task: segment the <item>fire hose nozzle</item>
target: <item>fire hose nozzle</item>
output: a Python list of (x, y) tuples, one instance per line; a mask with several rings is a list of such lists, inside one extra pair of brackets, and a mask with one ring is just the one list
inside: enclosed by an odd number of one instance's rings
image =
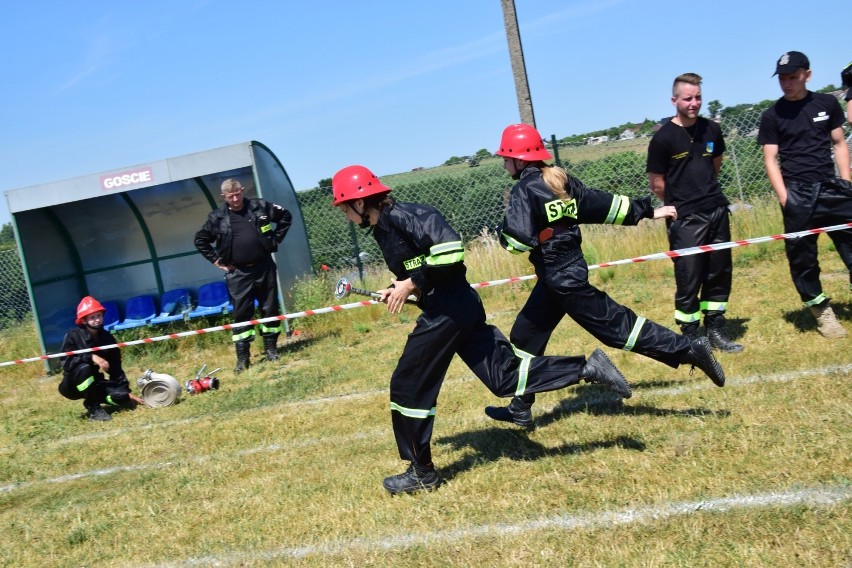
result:
[(190, 394), (196, 394), (210, 390), (218, 390), (220, 383), (219, 379), (214, 376), (213, 375), (222, 368), (215, 369), (202, 378), (201, 375), (206, 367), (205, 363), (193, 379), (188, 380), (185, 385), (185, 390)]

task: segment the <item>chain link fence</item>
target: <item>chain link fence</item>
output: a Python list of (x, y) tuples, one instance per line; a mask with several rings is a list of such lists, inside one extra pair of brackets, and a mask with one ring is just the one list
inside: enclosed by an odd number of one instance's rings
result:
[(31, 308), (22, 266), (17, 249), (0, 251), (0, 328), (15, 324), (29, 316)]
[[(485, 232), (494, 232), (501, 219), (506, 198), (514, 182), (502, 168), (502, 159), (481, 150), (475, 156), (453, 159), (454, 164), (391, 175), (382, 175), (382, 182), (392, 188), (397, 199), (431, 204), (442, 212), (466, 243)], [(650, 193), (645, 167), (648, 144), (654, 131), (653, 123), (647, 122), (641, 127), (627, 129), (613, 137), (600, 136), (579, 140), (574, 137), (560, 140), (554, 135), (548, 145), (556, 161), (587, 186), (632, 197), (641, 197)], [(383, 261), (373, 238), (347, 221), (343, 215), (331, 206), (331, 187), (320, 187), (297, 193), (307, 228), (315, 272), (324, 265), (336, 271), (360, 272), (366, 267)], [(723, 109), (717, 118), (725, 135), (727, 149), (720, 176), (722, 187), (732, 203), (746, 203), (774, 195), (764, 170), (762, 150), (757, 143), (757, 132), (761, 113), (772, 101), (766, 101), (759, 105)], [(6, 284), (0, 293), (0, 316), (18, 320), (30, 309), (17, 252), (13, 250), (0, 254), (0, 273)]]
[[(474, 156), (458, 159), (461, 163), (382, 177), (383, 182), (394, 190), (394, 196), (400, 201), (417, 201), (430, 204), (441, 210), (467, 243), (485, 231), (494, 231), (501, 220), (506, 197), (514, 182), (502, 168), (502, 158), (486, 155), (481, 151)], [(590, 137), (583, 140), (551, 138), (547, 143), (556, 162), (589, 187), (633, 197), (650, 195), (646, 169), (647, 147), (655, 130), (650, 122), (644, 129), (626, 129), (611, 139), (605, 136)], [(350, 225), (339, 212), (330, 207), (331, 191), (327, 186), (299, 193), (316, 269), (323, 265), (336, 269), (357, 269), (382, 260), (373, 238)], [(765, 105), (742, 109), (718, 119), (725, 136), (727, 149), (720, 176), (722, 186), (731, 203), (745, 203), (773, 195), (764, 167), (762, 149), (757, 143), (757, 129)]]

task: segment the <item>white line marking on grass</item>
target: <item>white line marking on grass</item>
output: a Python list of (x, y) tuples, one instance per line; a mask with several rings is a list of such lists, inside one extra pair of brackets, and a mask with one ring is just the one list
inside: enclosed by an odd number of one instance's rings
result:
[[(254, 407), (218, 414), (214, 416), (206, 415), (125, 427), (102, 431), (86, 433), (64, 438), (48, 441), (47, 444), (60, 445), (72, 443), (76, 444), (82, 441), (113, 437), (130, 432), (140, 432), (157, 428), (169, 429), (195, 423), (203, 420), (220, 422), (224, 419), (231, 417), (237, 417), (242, 414), (255, 412), (262, 410), (281, 408), (287, 409), (297, 407), (327, 404), (335, 404), (342, 401), (367, 399), (379, 396), (388, 396), (388, 389), (379, 389), (370, 391), (339, 395), (335, 395), (313, 399), (286, 402), (265, 406)], [(144, 412), (157, 411), (154, 409), (145, 409)]]
[(384, 426), (368, 430), (364, 430), (345, 436), (335, 436), (335, 438), (301, 438), (286, 444), (274, 444), (252, 448), (238, 450), (233, 452), (195, 456), (188, 456), (178, 461), (160, 462), (147, 464), (127, 465), (122, 465), (38, 480), (17, 482), (0, 486), (0, 494), (7, 493), (20, 489), (42, 484), (51, 484), (68, 482), (80, 479), (103, 476), (127, 472), (161, 469), (190, 464), (202, 465), (207, 463), (220, 461), (224, 458), (233, 459), (242, 456), (263, 453), (273, 453), (281, 451), (313, 447), (324, 443), (338, 445), (344, 442), (354, 442), (359, 440), (376, 438), (387, 433), (388, 429)]
[[(847, 374), (852, 372), (852, 365), (838, 365), (814, 369), (809, 369), (782, 373), (753, 375), (742, 379), (729, 380), (728, 386), (773, 382), (787, 382), (815, 375)], [(89, 472), (85, 472), (54, 478), (32, 481), (23, 481), (0, 486), (0, 494), (42, 483), (55, 483), (127, 471), (135, 471), (167, 467), (176, 464), (168, 462), (144, 465), (120, 466)], [(201, 420), (213, 420), (209, 415), (179, 420), (175, 420), (80, 435), (53, 441), (54, 445), (103, 438), (114, 437), (124, 433), (150, 430), (156, 428), (171, 428), (197, 422)], [(290, 402), (263, 408), (274, 408), (278, 406), (288, 408), (335, 403), (346, 400), (357, 400), (387, 395), (386, 388), (369, 391)], [(708, 382), (669, 388), (654, 388), (641, 391), (641, 394), (662, 396), (682, 394), (693, 391), (719, 388)], [(247, 453), (276, 451), (296, 446), (289, 444), (261, 447), (241, 451)], [(322, 441), (302, 438), (298, 446), (317, 445)], [(475, 379), (471, 374), (447, 382), (467, 382)], [(259, 408), (251, 408), (231, 414), (236, 415), (249, 412), (256, 412)], [(200, 456), (192, 459), (207, 461), (210, 457)], [(220, 422), (224, 417), (220, 415), (214, 418)], [(364, 438), (363, 434), (351, 438)]]
[[(753, 375), (739, 379), (729, 379), (724, 388), (735, 386), (741, 386), (760, 383), (767, 383), (788, 382), (811, 376), (842, 374), (852, 373), (852, 364), (840, 365), (778, 373)], [(692, 391), (719, 388), (707, 380), (699, 384), (665, 388), (643, 390), (639, 389), (641, 394), (649, 394), (659, 396), (681, 394)], [(695, 376), (701, 376), (702, 372), (695, 370)]]
[[(0, 486), (0, 494), (5, 493), (39, 484), (68, 482), (83, 478), (109, 475), (124, 472), (163, 468), (179, 465), (175, 461), (126, 466), (122, 465), (109, 468), (32, 481), (21, 481)], [(772, 374), (761, 374), (729, 381), (729, 386), (773, 382), (787, 382), (814, 375), (847, 374), (852, 372), (852, 365), (839, 365), (820, 368)], [(76, 436), (57, 441), (61, 443), (106, 437), (113, 437), (128, 431), (148, 430), (158, 427), (170, 428), (177, 425), (183, 425), (201, 420), (211, 420), (209, 416), (192, 418)], [(326, 397), (301, 401), (288, 402), (281, 405), (286, 408), (333, 403), (338, 403), (342, 400), (357, 400), (386, 394), (386, 389)], [(286, 444), (278, 444), (247, 449), (234, 452), (236, 456), (256, 453), (280, 451), (291, 448), (317, 446), (325, 440), (302, 438), (298, 442)], [(649, 389), (641, 393), (648, 395), (676, 395), (699, 390), (719, 388), (707, 381), (702, 383), (669, 388)], [(376, 429), (374, 434), (369, 435), (364, 432), (346, 437), (351, 440), (364, 439), (385, 434), (385, 429)], [(188, 462), (205, 463), (212, 459), (213, 455), (187, 457)], [(466, 376), (455, 381), (465, 381), (472, 380), (473, 376)], [(253, 408), (238, 412), (255, 412), (258, 408)], [(216, 420), (221, 420), (223, 416), (217, 416)], [(217, 453), (216, 458), (223, 457)]]
[[(759, 374), (739, 379), (728, 379), (726, 388), (751, 384), (775, 382), (787, 382), (812, 376), (852, 373), (852, 365), (837, 365), (833, 366), (769, 374)], [(203, 420), (213, 420), (214, 418), (208, 415), (114, 429), (107, 431), (93, 432), (50, 441), (46, 443), (56, 445), (72, 443), (76, 444), (82, 441), (112, 437), (131, 432), (137, 432), (160, 428), (168, 429), (194, 423)], [(274, 405), (229, 412), (225, 415), (216, 415), (215, 420), (220, 421), (230, 416), (236, 416), (240, 414), (279, 407), (286, 409), (312, 405), (333, 404), (349, 400), (359, 400), (381, 396), (387, 396), (387, 389), (376, 389), (368, 391), (297, 401), (286, 402)], [(696, 383), (666, 388), (637, 389), (639, 395), (667, 396), (677, 395), (700, 390), (717, 389), (711, 382), (702, 380), (700, 371), (695, 371)], [(445, 385), (449, 385), (477, 380), (472, 374), (445, 381)]]
[[(16, 482), (0, 486), (0, 494), (7, 493), (39, 484), (67, 482), (89, 477), (96, 477), (131, 471), (142, 471), (150, 469), (159, 469), (179, 465), (175, 462), (160, 462), (151, 464), (123, 465), (40, 480)], [(786, 382), (814, 375), (826, 375), (852, 372), (852, 365), (839, 365), (816, 369), (802, 370), (783, 373), (754, 375), (746, 378), (729, 381), (729, 386), (771, 382)], [(209, 416), (192, 418), (76, 436), (58, 441), (60, 443), (115, 436), (128, 431), (148, 430), (158, 427), (170, 428), (176, 425), (183, 425), (204, 419), (211, 420)], [(355, 400), (387, 394), (385, 389), (342, 395), (338, 395), (307, 400), (282, 403), (282, 407), (286, 408), (333, 403), (338, 403), (342, 400)], [(277, 444), (241, 450), (232, 454), (236, 456), (267, 452), (275, 452), (293, 448), (309, 447), (318, 445), (328, 440), (320, 439), (300, 438), (297, 442), (285, 444)], [(675, 395), (698, 390), (719, 388), (707, 382), (680, 387), (651, 389), (641, 392), (648, 395)], [(384, 429), (374, 429), (372, 434), (363, 432), (346, 437), (353, 441), (386, 434)], [(221, 454), (203, 456), (187, 457), (187, 462), (205, 463), (214, 458), (223, 458)], [(465, 376), (454, 381), (463, 382), (473, 380), (473, 376)], [(251, 408), (237, 413), (254, 412), (258, 408)], [(223, 416), (217, 416), (216, 420), (221, 420)], [(340, 443), (340, 438), (333, 443)]]
[(812, 507), (829, 507), (852, 499), (852, 491), (848, 485), (835, 486), (813, 487), (796, 490), (732, 496), (705, 500), (670, 503), (647, 507), (551, 516), (517, 523), (500, 523), (443, 531), (392, 534), (370, 538), (339, 539), (323, 544), (281, 548), (270, 550), (247, 551), (197, 557), (151, 565), (152, 568), (176, 568), (188, 566), (227, 566), (255, 560), (265, 561), (312, 556), (332, 556), (358, 551), (396, 550), (419, 546), (446, 545), (465, 539), (509, 535), (521, 535), (544, 529), (581, 530), (654, 522), (674, 517), (711, 512), (724, 513), (733, 510), (804, 505)]

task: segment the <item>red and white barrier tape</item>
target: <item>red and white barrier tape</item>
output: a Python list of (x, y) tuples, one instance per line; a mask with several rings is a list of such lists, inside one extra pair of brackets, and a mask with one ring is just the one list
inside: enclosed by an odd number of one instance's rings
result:
[[(593, 265), (589, 265), (589, 270), (619, 265), (655, 260), (687, 256), (728, 249), (766, 242), (788, 239), (792, 239), (834, 231), (852, 228), (852, 222), (848, 223), (801, 231), (734, 241), (668, 251)], [(536, 275), (523, 276), (472, 284), (472, 288), (479, 288), (526, 280), (535, 279)]]
[(834, 231), (852, 228), (852, 222), (848, 223), (830, 226), (791, 233), (787, 233), (709, 245), (704, 245), (642, 256), (634, 258), (605, 263), (589, 266), (590, 269), (599, 268), (658, 259), (681, 257), (734, 248), (747, 245), (786, 239), (792, 239)]
[(374, 300), (366, 300), (347, 304), (331, 306), (319, 309), (298, 312), (242, 322), (164, 335), (91, 348), (45, 355), (10, 361), (0, 363), (0, 367), (45, 360), (55, 358), (130, 346), (149, 343), (225, 330), (234, 329), (264, 323), (309, 316), (361, 307), (380, 303)]
[[(379, 304), (377, 300), (365, 300), (347, 304), (330, 306), (322, 308), (213, 327), (170, 334), (74, 351), (57, 353), (10, 361), (0, 363), (0, 367), (45, 360), (60, 357), (124, 347), (219, 331), (233, 329), (270, 322), (310, 316)], [(700, 254), (766, 242), (796, 238), (852, 228), (852, 222), (842, 224), (796, 232), (754, 238), (668, 251), (593, 265), (589, 265), (589, 269), (594, 269), (612, 266)], [(534, 279), (535, 274), (470, 284), (475, 289)]]

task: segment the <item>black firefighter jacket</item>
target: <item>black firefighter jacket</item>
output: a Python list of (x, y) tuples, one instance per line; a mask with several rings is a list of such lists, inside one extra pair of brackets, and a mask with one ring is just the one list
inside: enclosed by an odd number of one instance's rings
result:
[(419, 305), (422, 309), (430, 292), (445, 285), (455, 285), (465, 282), (464, 249), (459, 235), (436, 209), (428, 205), (413, 203), (394, 202), (391, 206), (383, 208), (373, 233), (389, 269), (399, 281), (410, 277), (421, 293)]
[[(547, 265), (573, 262), (581, 252), (582, 237), (579, 224), (591, 224), (636, 225), (641, 219), (654, 217), (650, 197), (635, 199), (586, 187), (580, 180), (569, 175), (566, 189), (569, 199), (564, 201), (556, 197), (543, 180), (540, 168), (529, 165), (522, 173), (520, 179), (511, 191), (503, 222), (500, 227), (500, 241), (502, 246), (513, 253), (530, 252), (530, 261), (538, 271)], [(545, 238), (549, 231), (541, 232), (549, 228), (553, 230), (552, 238)]]
[[(292, 216), (290, 212), (280, 206), (261, 199), (245, 199), (245, 205), (248, 209), (249, 218), (257, 230), (259, 239), (266, 253), (274, 253), (290, 228), (292, 221)], [(201, 229), (195, 234), (194, 243), (201, 254), (213, 264), (219, 259), (224, 264), (233, 264), (231, 248), (232, 242), (232, 233), (227, 203), (210, 213), (207, 220)]]
[[(60, 351), (66, 352), (89, 349), (118, 343), (113, 335), (101, 328), (93, 338), (86, 329), (79, 327), (69, 330), (65, 336)], [(88, 352), (63, 357), (62, 365), (65, 372), (72, 372), (77, 366), (93, 367), (93, 352)], [(98, 351), (97, 354), (109, 363), (110, 371), (110, 376), (119, 376), (123, 374), (121, 352), (118, 348)]]

